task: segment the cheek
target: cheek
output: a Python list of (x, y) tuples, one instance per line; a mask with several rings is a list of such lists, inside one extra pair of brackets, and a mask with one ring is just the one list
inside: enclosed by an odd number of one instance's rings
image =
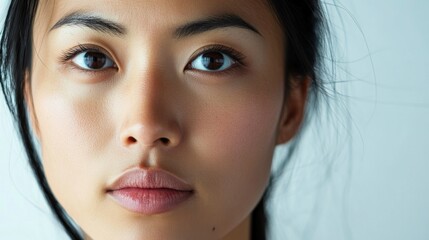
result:
[(282, 93), (271, 92), (271, 94), (241, 94), (240, 100), (224, 102), (207, 107), (205, 111), (199, 114), (204, 117), (193, 125), (194, 136), (192, 140), (193, 149), (197, 149), (196, 159), (205, 159), (201, 161), (194, 161), (200, 175), (198, 178), (202, 187), (200, 193), (209, 205), (211, 210), (210, 215), (218, 217), (217, 222), (227, 225), (232, 226), (246, 217), (256, 205), (263, 193), (268, 183), (276, 137), (277, 121), (280, 116)]
[(99, 160), (106, 154), (105, 148), (111, 132), (103, 129), (100, 119), (103, 119), (102, 107), (95, 107), (99, 103), (92, 100), (77, 96), (72, 96), (59, 88), (54, 91), (45, 91), (46, 88), (38, 88), (39, 92), (34, 93), (34, 105), (39, 129), (43, 163), (45, 169), (47, 180), (55, 195), (64, 207), (72, 213), (77, 212), (89, 214), (97, 209), (93, 208), (82, 211), (82, 206), (88, 206), (88, 202), (95, 202), (101, 195), (102, 178), (94, 173), (103, 173), (105, 166), (98, 164)]

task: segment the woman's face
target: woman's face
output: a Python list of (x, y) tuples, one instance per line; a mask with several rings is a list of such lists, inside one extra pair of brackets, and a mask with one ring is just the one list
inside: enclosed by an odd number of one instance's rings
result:
[[(288, 112), (283, 102), (284, 85), (282, 32), (267, 4), (256, 0), (190, 0), (170, 1), (44, 0), (39, 5), (33, 32), (34, 47), (30, 89), (32, 123), (41, 145), (43, 163), (49, 184), (56, 197), (69, 214), (90, 237), (96, 239), (222, 239), (248, 230), (249, 216), (263, 194), (269, 178), (274, 147), (279, 141), (278, 136), (291, 129), (284, 123)], [(158, 189), (151, 193), (151, 189), (133, 189), (119, 193), (119, 201), (112, 192), (112, 184), (126, 173), (137, 169), (146, 172), (165, 172), (181, 180), (188, 189)], [(141, 207), (146, 199), (151, 206)]]

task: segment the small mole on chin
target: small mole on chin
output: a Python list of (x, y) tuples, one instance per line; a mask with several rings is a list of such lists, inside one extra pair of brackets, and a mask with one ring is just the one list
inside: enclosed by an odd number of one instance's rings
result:
[(214, 226), (212, 229), (213, 233), (216, 229)]

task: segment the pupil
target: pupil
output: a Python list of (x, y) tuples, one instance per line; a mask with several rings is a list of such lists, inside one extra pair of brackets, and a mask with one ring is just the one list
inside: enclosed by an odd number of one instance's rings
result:
[(218, 52), (211, 52), (203, 54), (202, 59), (203, 57), (203, 66), (210, 70), (217, 70), (221, 68), (223, 66), (224, 62), (224, 58), (222, 54)]
[(100, 69), (104, 66), (106, 62), (106, 58), (104, 54), (95, 52), (87, 52), (84, 57), (85, 64), (86, 64), (88, 68), (95, 69)]

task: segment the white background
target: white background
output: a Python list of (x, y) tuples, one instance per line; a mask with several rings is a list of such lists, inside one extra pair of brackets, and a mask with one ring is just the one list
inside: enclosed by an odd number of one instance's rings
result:
[[(381, 0), (377, 1), (363, 0), (342, 0), (337, 7), (327, 5), (332, 21), (332, 29), (337, 36), (334, 50), (336, 57), (338, 91), (347, 98), (338, 96), (331, 108), (329, 122), (311, 126), (305, 137), (296, 158), (291, 163), (274, 197), (274, 219), (278, 220), (273, 226), (275, 239), (357, 239), (370, 240), (429, 239), (429, 80), (429, 22), (426, 17), (429, 10), (429, 2), (421, 0)], [(25, 160), (4, 102), (1, 97), (0, 107), (0, 239), (67, 239), (53, 219), (40, 194)], [(7, 3), (2, 0), (0, 7), (2, 20)], [(331, 132), (329, 125), (337, 130)]]

